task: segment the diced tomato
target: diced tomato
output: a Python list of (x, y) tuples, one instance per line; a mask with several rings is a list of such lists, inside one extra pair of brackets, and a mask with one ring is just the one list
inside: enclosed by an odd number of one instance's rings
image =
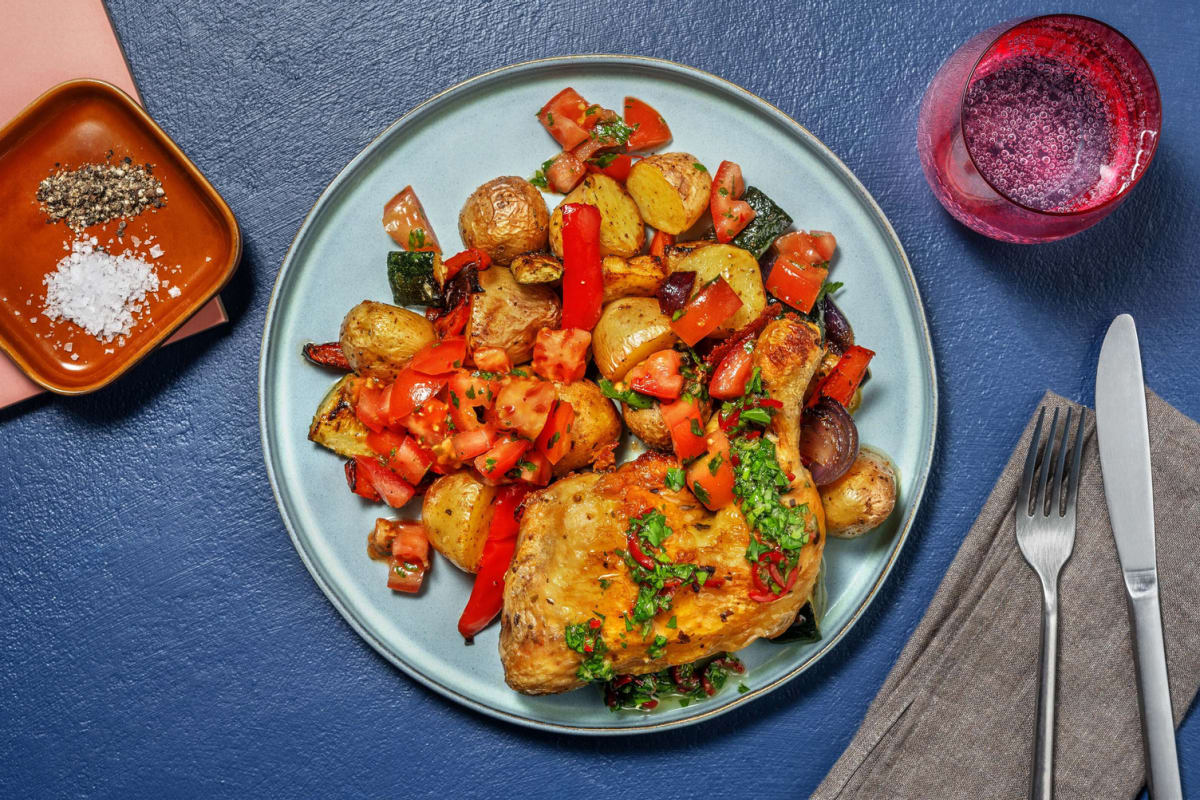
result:
[(533, 379), (514, 378), (506, 382), (500, 389), (497, 395), (494, 410), (497, 422), (500, 427), (514, 431), (531, 440), (537, 437), (543, 429), (552, 408), (557, 398), (557, 394), (552, 384), (547, 382)]
[(435, 446), (452, 433), (449, 418), (449, 406), (438, 398), (430, 398), (403, 420), (404, 426), (426, 446), (431, 447)]
[(457, 432), (465, 432), (474, 431), (484, 427), (485, 423), (481, 421), (475, 407), (468, 405), (464, 406), (455, 396), (449, 396), (449, 416), (453, 426), (453, 430)]
[(495, 441), (495, 432), (489, 427), (481, 427), (475, 430), (456, 433), (451, 439), (451, 450), (456, 461), (465, 462), (488, 451), (493, 445)]
[(780, 257), (787, 257), (793, 262), (801, 265), (822, 264), (831, 260), (836, 250), (836, 239), (832, 233), (816, 231), (809, 232), (795, 231), (784, 235), (775, 240), (773, 247)]
[(685, 381), (681, 371), (682, 360), (679, 352), (672, 349), (666, 349), (654, 353), (628, 371), (624, 381), (635, 391), (664, 400), (674, 400), (680, 396)]
[(357, 462), (354, 458), (346, 462), (344, 467), (347, 484), (352, 492), (372, 502), (379, 502), (381, 499), (379, 494), (365, 476), (360, 474), (357, 468)]
[(628, 139), (627, 148), (632, 151), (653, 149), (662, 146), (671, 140), (671, 132), (665, 120), (656, 110), (646, 103), (636, 98), (627, 96), (624, 101), (624, 122), (635, 129)]
[(730, 242), (756, 216), (753, 208), (741, 198), (745, 190), (745, 185), (739, 164), (728, 161), (722, 161), (713, 179), (710, 192), (710, 209), (717, 241), (725, 243)]
[(566, 149), (570, 149), (587, 139), (589, 135), (583, 124), (589, 104), (574, 89), (567, 87), (550, 99), (537, 114), (537, 118), (554, 139)]
[(854, 344), (845, 351), (833, 369), (818, 385), (806, 405), (813, 406), (818, 402), (821, 396), (826, 396), (839, 402), (844, 406), (848, 406), (856, 390), (861, 383), (866, 374), (869, 363), (875, 352)]
[(726, 400), (738, 398), (745, 394), (745, 388), (752, 371), (752, 352), (744, 345), (733, 349), (720, 361), (710, 381), (708, 389), (711, 396), (718, 399)]
[(781, 255), (777, 258), (765, 283), (766, 290), (789, 305), (804, 313), (810, 312), (828, 275), (829, 269), (811, 264), (804, 265), (793, 262), (790, 257)]
[(470, 248), (460, 253), (443, 262), (443, 268), (444, 276), (441, 282), (444, 284), (454, 277), (463, 267), (474, 264), (477, 270), (482, 271), (488, 269), (491, 264), (491, 258), (486, 252), (475, 248)]
[(550, 186), (554, 191), (565, 194), (571, 191), (582, 179), (587, 172), (585, 164), (570, 151), (564, 150), (545, 171), (546, 178)]
[(735, 478), (730, 456), (729, 441), (725, 434), (718, 430), (706, 436), (707, 455), (697, 460), (689, 467), (686, 477), (687, 484), (697, 498), (708, 508), (714, 511), (733, 503)]
[(742, 307), (743, 302), (722, 276), (718, 277), (715, 281), (707, 285), (684, 306), (681, 316), (671, 322), (672, 329), (690, 348), (712, 332)]
[(577, 328), (565, 328), (557, 330), (541, 328), (536, 336), (532, 366), (534, 372), (551, 381), (566, 383), (582, 379), (586, 371), (587, 361), (592, 337), (589, 331)]
[(421, 374), (410, 368), (405, 368), (399, 372), (391, 387), (391, 391), (387, 406), (388, 423), (393, 426), (398, 425), (415, 410), (439, 393), (448, 381), (448, 376), (430, 376)]
[(415, 492), (413, 487), (406, 482), (398, 475), (384, 466), (377, 459), (361, 456), (355, 456), (356, 471), (360, 480), (364, 479), (370, 483), (385, 503), (394, 508), (399, 508), (405, 505), (413, 496)]
[(575, 416), (574, 408), (569, 402), (559, 401), (555, 406), (535, 443), (536, 450), (545, 455), (551, 464), (556, 464), (570, 451), (572, 444), (571, 431)]
[(467, 347), (465, 338), (459, 337), (453, 337), (432, 344), (415, 353), (408, 367), (421, 374), (431, 376), (446, 375), (462, 367), (465, 360)]
[(397, 473), (409, 483), (415, 485), (421, 481), (434, 460), (433, 454), (421, 446), (411, 437), (386, 430), (379, 433), (370, 433), (366, 438), (367, 445), (380, 455), (386, 467)]
[(395, 532), (392, 541), (392, 555), (389, 565), (388, 588), (399, 592), (416, 593), (420, 588), (424, 577), (430, 565), (428, 536), (424, 524), (417, 522), (403, 522), (392, 520), (378, 520), (377, 525), (381, 522), (394, 526)]
[(617, 154), (603, 167), (590, 161), (585, 162), (586, 169), (591, 172), (603, 174), (621, 183), (625, 182), (632, 167), (633, 157), (628, 154)]
[(675, 240), (675, 236), (664, 232), (656, 230), (651, 242), (649, 250), (650, 255), (660, 258), (664, 256), (666, 248), (674, 244)]
[(481, 347), (473, 351), (472, 356), (476, 366), (481, 370), (490, 372), (501, 373), (511, 372), (512, 365), (506, 350), (499, 347)]
[(391, 199), (384, 208), (383, 217), (383, 228), (401, 248), (411, 251), (440, 251), (440, 247), (422, 206), (411, 186), (406, 186), (402, 191)]
[(474, 461), (475, 468), (486, 481), (493, 484), (503, 482), (507, 472), (515, 467), (532, 445), (530, 441), (508, 437), (499, 441), (485, 453), (476, 457)]
[(703, 422), (698, 405), (694, 398), (686, 398), (667, 404), (662, 404), (661, 411), (665, 423), (670, 433), (677, 456), (684, 462), (706, 452), (706, 443), (703, 431)]
[(458, 623), (459, 632), (469, 640), (489, 624), (499, 613), (503, 604), (504, 576), (510, 566), (515, 549), (520, 525), (520, 508), (530, 488), (520, 484), (502, 488), (497, 494), (493, 506), (493, 514), (481, 554), (480, 565), (470, 596)]
[(519, 479), (535, 485), (542, 486), (548, 485), (552, 476), (552, 468), (548, 459), (541, 453), (531, 449), (526, 452), (518, 463)]
[(561, 324), (563, 328), (577, 328), (590, 331), (601, 317), (603, 296), (603, 273), (600, 240), (602, 217), (596, 205), (567, 202), (562, 208), (562, 233), (563, 267), (562, 291), (563, 297)]
[(451, 406), (456, 404), (460, 407), (481, 408), (490, 408), (494, 401), (498, 382), (464, 370), (460, 370), (449, 379), (448, 388)]
[(378, 432), (384, 429), (388, 423), (388, 406), (391, 394), (391, 384), (381, 385), (375, 381), (368, 381), (360, 388), (355, 406), (355, 416), (370, 430)]

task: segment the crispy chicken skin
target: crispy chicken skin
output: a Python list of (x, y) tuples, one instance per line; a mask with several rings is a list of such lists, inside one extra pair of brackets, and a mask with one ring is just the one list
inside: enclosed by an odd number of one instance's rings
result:
[[(818, 571), (825, 539), (819, 496), (798, 456), (799, 408), (820, 356), (815, 332), (802, 322), (784, 319), (769, 324), (762, 334), (762, 357), (755, 355), (770, 391), (786, 405), (773, 424), (780, 466), (796, 477), (783, 503), (807, 502), (818, 531), (800, 553), (798, 577), (792, 589), (777, 601), (762, 603), (751, 600), (752, 575), (745, 554), (751, 533), (737, 504), (710, 513), (687, 490), (675, 491), (663, 487), (666, 470), (677, 463), (672, 456), (650, 452), (610, 473), (573, 474), (528, 499), (513, 562), (506, 576), (499, 650), (508, 685), (525, 694), (545, 694), (572, 690), (584, 684), (575, 674), (583, 657), (565, 646), (565, 626), (604, 616), (603, 634), (615, 672), (639, 674), (693, 661), (718, 652), (738, 650), (757, 638), (776, 636), (791, 624), (800, 606), (809, 599)], [(630, 611), (638, 591), (616, 549), (625, 549), (629, 520), (653, 508), (663, 513), (673, 532), (663, 546), (674, 561), (715, 567), (712, 582), (695, 591), (686, 586), (676, 593), (671, 610), (659, 614), (645, 639), (638, 629), (626, 632), (622, 613)], [(659, 658), (649, 658), (647, 646), (660, 633), (669, 641)], [(665, 627), (674, 615), (676, 628)]]

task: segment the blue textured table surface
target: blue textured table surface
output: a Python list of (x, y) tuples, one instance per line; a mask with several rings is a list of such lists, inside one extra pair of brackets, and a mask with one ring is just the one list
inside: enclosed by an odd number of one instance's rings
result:
[[(1195, 4), (1096, 3), (1071, 9), (1112, 22), (1143, 49), (1160, 81), (1166, 124), (1155, 164), (1128, 202), (1097, 228), (1062, 243), (1032, 247), (1005, 246), (972, 234), (945, 215), (922, 180), (914, 143), (916, 111), (924, 86), (945, 56), (972, 34), (1007, 17), (1058, 10), (1029, 2), (975, 3), (934, 0), (911, 4), (659, 3), (651, 14), (631, 2), (492, 5), (217, 1), (166, 4), (111, 0), (111, 12), (149, 111), (209, 177), (237, 213), (245, 235), (245, 259), (224, 296), (233, 323), (156, 353), (115, 386), (84, 399), (40, 398), (0, 415), (0, 796), (279, 796), (392, 795), (561, 797), (589, 789), (604, 797), (646, 796), (686, 776), (688, 792), (765, 798), (807, 796), (842, 751), (929, 600), (1044, 388), (1090, 403), (1101, 336), (1113, 315), (1128, 310), (1138, 318), (1149, 385), (1191, 417), (1200, 417), (1200, 289), (1198, 217), (1200, 86), (1196, 79), (1200, 11)], [(889, 215), (911, 258), (928, 309), (940, 372), (939, 446), (925, 504), (906, 550), (870, 611), (830, 656), (783, 690), (709, 724), (651, 737), (593, 740), (528, 732), (462, 709), (415, 684), (362, 643), (321, 594), (290, 545), (265, 478), (257, 422), (256, 371), (264, 312), (278, 267), (302, 218), (333, 174), (392, 120), (429, 95), (480, 72), (512, 62), (572, 52), (624, 52), (669, 58), (719, 74), (779, 105), (826, 142), (853, 169)], [(1192, 714), (1179, 737), (1186, 785), (1200, 786), (1200, 721)]]

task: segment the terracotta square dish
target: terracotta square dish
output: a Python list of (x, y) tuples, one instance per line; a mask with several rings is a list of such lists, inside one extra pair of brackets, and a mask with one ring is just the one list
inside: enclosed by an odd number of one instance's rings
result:
[[(43, 94), (0, 131), (0, 277), (0, 345), (35, 382), (59, 394), (82, 394), (102, 388), (134, 365), (216, 295), (233, 274), (241, 254), (241, 236), (231, 210), (196, 167), (138, 104), (110, 83), (88, 79), (65, 82)], [(45, 280), (78, 239), (98, 239), (97, 247), (118, 255), (127, 250), (153, 266), (162, 286), (145, 298), (144, 308), (123, 340), (101, 341), (73, 322), (52, 319), (44, 312), (47, 290)], [(165, 193), (166, 204), (127, 219), (118, 239), (119, 219), (91, 226), (78, 235), (62, 222), (49, 223), (36, 198), (39, 183), (53, 172), (93, 163), (119, 164), (127, 157), (136, 165), (150, 164)]]

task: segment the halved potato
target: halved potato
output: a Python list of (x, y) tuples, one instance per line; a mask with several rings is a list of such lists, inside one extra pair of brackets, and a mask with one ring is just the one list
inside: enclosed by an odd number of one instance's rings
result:
[(715, 244), (695, 250), (675, 263), (672, 271), (692, 271), (697, 274), (693, 296), (705, 285), (719, 276), (724, 277), (734, 291), (741, 298), (743, 305), (736, 313), (717, 328), (712, 335), (719, 336), (734, 332), (756, 319), (766, 307), (767, 301), (759, 264), (752, 254), (736, 246), (725, 244)]
[(346, 374), (334, 384), (322, 400), (311, 422), (308, 435), (310, 440), (325, 447), (346, 458), (352, 458), (360, 455), (369, 457), (374, 455), (374, 451), (366, 444), (367, 429), (356, 417), (354, 407), (357, 392), (364, 379), (352, 374)]
[(611, 401), (605, 397), (596, 384), (586, 379), (567, 383), (556, 383), (555, 387), (560, 400), (571, 404), (575, 415), (571, 428), (571, 449), (553, 468), (553, 473), (556, 478), (585, 467), (592, 463), (603, 449), (619, 440), (621, 433), (621, 423)]
[(705, 167), (692, 154), (675, 152), (652, 155), (634, 164), (626, 181), (626, 186), (646, 224), (665, 233), (677, 235), (691, 228), (709, 207), (711, 177)]
[(648, 297), (625, 297), (604, 306), (601, 317), (591, 335), (594, 360), (602, 375), (612, 381), (622, 380), (628, 370), (654, 352), (671, 347), (677, 338), (670, 326), (670, 318), (661, 311), (657, 299)]
[(343, 352), (354, 370), (359, 375), (376, 377), (390, 381), (411, 359), (415, 353), (436, 340), (436, 334), (432, 325), (425, 317), (405, 308), (375, 301), (363, 301), (349, 310), (342, 322), (339, 339)]
[(602, 262), (603, 282), (603, 302), (608, 303), (623, 297), (640, 296), (646, 297), (653, 296), (665, 279), (667, 274), (662, 260), (652, 255), (641, 255), (628, 259), (610, 255), (604, 257)]
[(828, 534), (841, 538), (855, 538), (881, 525), (890, 515), (895, 507), (897, 496), (896, 469), (887, 456), (878, 450), (864, 446), (848, 472), (833, 483), (820, 488), (821, 502), (824, 509)]
[(465, 470), (438, 478), (428, 488), (422, 504), (422, 517), (431, 545), (456, 566), (467, 572), (474, 573), (478, 571), (493, 512), (492, 504), (498, 489), (484, 483), (471, 472)]
[(645, 227), (634, 200), (620, 183), (603, 174), (590, 174), (567, 195), (551, 215), (549, 226), (549, 244), (553, 253), (561, 259), (563, 254), (562, 241), (562, 206), (569, 203), (581, 203), (597, 206), (601, 215), (600, 248), (602, 255), (633, 256), (640, 252), (645, 242)]
[(561, 302), (556, 291), (546, 285), (518, 283), (507, 267), (493, 266), (479, 273), (479, 283), (484, 291), (474, 295), (471, 304), (471, 314), (467, 329), (468, 344), (472, 351), (482, 347), (498, 347), (505, 350), (512, 364), (519, 364), (529, 361), (532, 356), (537, 333), (542, 327), (557, 328), (561, 320)]

